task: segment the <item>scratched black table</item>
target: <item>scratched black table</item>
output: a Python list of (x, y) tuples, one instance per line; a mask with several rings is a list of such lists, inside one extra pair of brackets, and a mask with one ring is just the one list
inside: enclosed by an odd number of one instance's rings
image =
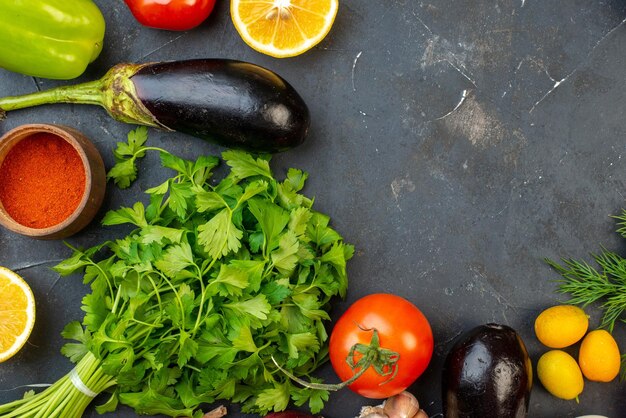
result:
[[(315, 198), (315, 208), (332, 216), (333, 224), (358, 251), (349, 266), (350, 287), (346, 301), (337, 301), (331, 316), (336, 319), (353, 301), (366, 294), (383, 291), (401, 294), (419, 306), (431, 321), (436, 340), (433, 362), (412, 389), (431, 416), (441, 412), (440, 377), (443, 359), (455, 338), (463, 331), (481, 323), (500, 322), (516, 328), (524, 338), (534, 363), (545, 349), (535, 339), (531, 324), (540, 310), (559, 301), (554, 291), (556, 275), (543, 263), (543, 257), (585, 257), (602, 244), (619, 252), (626, 250), (611, 217), (626, 206), (626, 117), (626, 5), (623, 1), (449, 0), (342, 1), (336, 22), (329, 36), (317, 47), (300, 57), (278, 60), (254, 52), (241, 41), (230, 20), (227, 1), (221, 1), (209, 20), (193, 32), (165, 32), (139, 27), (121, 1), (98, 0), (108, 25), (104, 52), (78, 81), (94, 80), (116, 63), (211, 57), (241, 59), (268, 67), (289, 80), (305, 99), (312, 113), (312, 129), (305, 145), (274, 157), (271, 164), (278, 174), (293, 166), (311, 173), (305, 192)], [(0, 365), (0, 402), (21, 397), (23, 384), (51, 383), (70, 370), (72, 364), (58, 353), (63, 342), (59, 332), (67, 322), (82, 318), (79, 301), (86, 290), (78, 277), (61, 279), (49, 268), (70, 253), (61, 241), (34, 241), (4, 230), (0, 231), (0, 264), (19, 272), (31, 284), (37, 300), (37, 323), (28, 344), (16, 357)], [(94, 107), (59, 105), (14, 112), (0, 126), (2, 132), (26, 122), (61, 123), (79, 128), (94, 141), (110, 168), (114, 142), (124, 138), (130, 127), (109, 119), (103, 110)], [(529, 415), (534, 418), (571, 417), (593, 413), (614, 417), (626, 417), (624, 383), (587, 383), (579, 404), (554, 399), (535, 381)], [(102, 228), (98, 223), (105, 211), (140, 200), (143, 191), (167, 175), (152, 154), (141, 165), (138, 182), (124, 192), (110, 185), (99, 218), (68, 242), (85, 247), (123, 234), (122, 228)], [(185, 135), (150, 131), (150, 142), (185, 157), (219, 153), (222, 148)], [(0, 70), (0, 95), (14, 95), (67, 83), (32, 78)], [(323, 414), (328, 418), (354, 417), (362, 404), (374, 404), (346, 390), (332, 395)], [(621, 323), (615, 334), (626, 351), (626, 334)], [(319, 370), (322, 378), (336, 379), (328, 365)], [(122, 408), (110, 416), (133, 417), (131, 410)], [(244, 417), (234, 405), (229, 416)], [(597, 311), (591, 310), (593, 327), (598, 324)], [(91, 407), (85, 416), (98, 416)]]

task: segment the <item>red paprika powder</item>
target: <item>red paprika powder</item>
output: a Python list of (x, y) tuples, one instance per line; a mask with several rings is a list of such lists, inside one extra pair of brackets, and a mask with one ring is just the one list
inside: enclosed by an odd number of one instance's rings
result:
[(9, 151), (0, 167), (0, 200), (6, 211), (16, 222), (31, 228), (46, 228), (60, 223), (71, 215), (79, 205), (85, 192), (86, 184), (85, 168), (80, 156), (73, 146), (58, 136), (48, 133), (38, 133), (21, 140)]

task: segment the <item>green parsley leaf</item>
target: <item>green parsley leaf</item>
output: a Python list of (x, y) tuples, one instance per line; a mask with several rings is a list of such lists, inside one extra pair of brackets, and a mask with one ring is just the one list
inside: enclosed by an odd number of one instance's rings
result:
[(255, 158), (251, 155), (242, 151), (234, 150), (223, 152), (222, 157), (231, 168), (231, 172), (234, 177), (241, 180), (251, 177), (261, 176), (271, 179), (273, 178), (268, 160), (261, 158)]
[(119, 401), (118, 399), (117, 392), (114, 392), (104, 404), (99, 405), (95, 408), (97, 413), (100, 414), (104, 414), (109, 412), (113, 412), (117, 409)]
[(208, 367), (204, 367), (200, 372), (198, 376), (198, 389), (204, 392), (208, 392), (212, 391), (218, 387), (222, 382), (226, 380), (227, 374), (225, 370), (221, 370), (216, 368)]
[[(313, 389), (305, 388), (299, 388), (292, 391), (291, 396), (294, 401), (295, 405), (300, 406), (304, 405), (308, 401), (310, 410), (314, 414), (321, 412), (324, 406), (325, 402), (327, 402), (329, 398), (329, 392), (326, 390)], [(311, 379), (312, 382), (318, 382), (318, 379)]]
[(264, 295), (257, 295), (254, 297), (249, 299), (223, 304), (224, 308), (234, 311), (238, 316), (245, 317), (254, 317), (263, 320), (267, 319), (267, 316), (271, 310), (271, 306)]
[(179, 339), (179, 347), (177, 365), (180, 367), (182, 367), (188, 363), (191, 358), (195, 356), (198, 350), (198, 343), (194, 340), (191, 337), (186, 331), (181, 331)]
[(290, 398), (290, 392), (291, 386), (287, 380), (284, 384), (275, 383), (273, 388), (264, 389), (258, 394), (255, 404), (261, 410), (265, 410), (272, 409), (278, 411), (282, 411), (287, 408)]
[(228, 253), (238, 251), (241, 246), (240, 240), (243, 236), (243, 232), (237, 228), (232, 222), (229, 209), (224, 209), (219, 212), (210, 220), (204, 224), (198, 227), (198, 235), (199, 243), (204, 246), (205, 251), (214, 259), (217, 259), (227, 255)]
[(193, 164), (189, 161), (183, 159), (166, 152), (161, 152), (160, 154), (161, 162), (163, 166), (174, 170), (189, 177), (191, 175)]
[(148, 386), (144, 392), (134, 393), (120, 393), (119, 398), (122, 403), (131, 407), (139, 414), (151, 415), (164, 414), (174, 417), (181, 416), (192, 416), (194, 411), (190, 408), (185, 408), (180, 401), (172, 396), (162, 395)]
[(107, 179), (113, 179), (115, 184), (122, 189), (128, 188), (133, 181), (137, 179), (137, 169), (134, 158), (116, 163), (109, 171), (107, 175)]
[(196, 205), (199, 212), (204, 212), (217, 210), (228, 206), (224, 200), (218, 193), (210, 191), (202, 191), (196, 195)]
[(239, 296), (242, 294), (243, 290), (247, 288), (249, 284), (249, 277), (246, 271), (232, 264), (222, 264), (218, 276), (210, 285), (218, 285), (216, 289), (221, 296)]
[(147, 140), (148, 132), (147, 127), (141, 126), (128, 133), (127, 143), (118, 143), (114, 153), (117, 162), (109, 171), (107, 175), (107, 179), (113, 179), (115, 183), (121, 188), (127, 188), (137, 178), (137, 168), (135, 162), (137, 158), (142, 158), (145, 154), (144, 144)]
[(256, 352), (258, 349), (253, 339), (251, 331), (249, 327), (242, 327), (238, 336), (232, 341), (233, 347), (239, 351)]
[(271, 305), (276, 305), (280, 303), (288, 297), (292, 292), (289, 287), (289, 279), (281, 279), (279, 280), (273, 281), (267, 284), (263, 287), (262, 292), (266, 297)]
[(108, 226), (130, 223), (140, 227), (144, 227), (148, 225), (145, 216), (145, 209), (143, 203), (138, 202), (134, 204), (133, 208), (120, 208), (122, 209), (107, 212), (102, 222), (103, 225)]
[(186, 183), (172, 183), (170, 186), (170, 194), (169, 207), (176, 213), (179, 218), (184, 219), (187, 213), (188, 205), (188, 200), (194, 196), (193, 192), (191, 189), (191, 185)]
[(294, 232), (299, 239), (304, 239), (303, 235), (305, 234), (307, 226), (312, 216), (310, 209), (303, 207), (299, 207), (294, 209), (290, 212), (290, 217), (288, 226), (290, 230)]
[(279, 243), (279, 248), (270, 255), (274, 266), (283, 274), (289, 275), (295, 268), (298, 261), (297, 255), (299, 247), (299, 243), (295, 233), (289, 230), (281, 236)]
[(219, 165), (220, 159), (214, 156), (200, 156), (195, 162), (193, 166), (193, 175), (192, 180), (194, 184), (199, 185), (203, 185), (210, 178), (212, 173), (212, 169)]
[(311, 350), (315, 353), (319, 348), (319, 342), (316, 336), (308, 331), (304, 333), (294, 334), (288, 334), (287, 336), (288, 348), (290, 357), (294, 358), (298, 358), (301, 352)]
[(162, 258), (154, 263), (156, 267), (169, 277), (174, 277), (181, 271), (190, 266), (194, 265), (192, 250), (189, 244), (185, 242), (182, 242), (178, 245), (169, 246), (162, 256)]
[(251, 199), (248, 203), (248, 207), (250, 211), (257, 220), (265, 236), (264, 235), (265, 248), (270, 250), (274, 248), (278, 245), (277, 239), (279, 235), (285, 228), (289, 221), (289, 214), (283, 209), (270, 201), (257, 199)]
[(266, 181), (254, 181), (247, 185), (242, 196), (238, 199), (239, 204), (247, 201), (253, 197), (267, 190), (269, 186)]
[(261, 285), (262, 277), (266, 264), (265, 260), (244, 260), (234, 259), (229, 262), (229, 267), (241, 271), (246, 276), (248, 284), (246, 288), (252, 292), (259, 292)]
[(201, 364), (212, 363), (216, 366), (220, 366), (232, 364), (237, 354), (238, 350), (230, 345), (220, 344), (211, 344), (200, 341), (198, 349), (195, 358)]
[(169, 185), (170, 181), (168, 180), (157, 186), (147, 189), (145, 193), (153, 195), (154, 194), (161, 195), (165, 195), (169, 190)]
[(90, 258), (86, 257), (84, 253), (80, 251), (74, 251), (74, 254), (69, 258), (57, 264), (57, 265), (52, 268), (62, 276), (66, 276), (78, 271), (91, 264)]
[(301, 207), (308, 208), (312, 207), (312, 200), (298, 193), (304, 186), (305, 181), (308, 176), (308, 174), (296, 169), (289, 169), (287, 179), (283, 182), (278, 184), (277, 190), (279, 199), (283, 207), (290, 209)]
[(118, 146), (114, 154), (117, 158), (132, 157), (132, 156), (142, 158), (145, 154), (145, 150), (143, 149), (148, 137), (148, 129), (144, 126), (139, 126), (135, 129), (130, 131), (127, 136), (127, 144), (122, 143), (118, 143)]
[(338, 241), (342, 238), (338, 233), (328, 226), (330, 218), (328, 216), (315, 212), (314, 212), (308, 225), (307, 232), (311, 240), (319, 246), (324, 246)]
[(78, 341), (80, 343), (67, 343), (61, 348), (61, 353), (67, 357), (73, 362), (75, 363), (82, 359), (89, 350), (89, 346), (91, 339), (91, 335), (87, 330), (86, 332), (78, 321), (74, 321), (67, 324), (61, 334), (64, 338)]
[(167, 227), (156, 225), (148, 225), (142, 229), (140, 233), (142, 243), (145, 244), (158, 243), (160, 246), (167, 242), (172, 243), (180, 243), (183, 237), (184, 231), (180, 229)]
[(83, 307), (81, 308), (86, 312), (83, 321), (83, 325), (92, 333), (98, 330), (105, 320), (110, 311), (110, 300), (107, 296), (103, 298), (100, 294), (92, 293), (83, 297), (82, 302)]

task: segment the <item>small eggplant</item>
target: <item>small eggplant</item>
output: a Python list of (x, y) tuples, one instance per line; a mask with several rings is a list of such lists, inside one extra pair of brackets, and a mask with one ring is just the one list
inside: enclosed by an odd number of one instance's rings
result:
[(238, 61), (218, 59), (199, 59), (193, 60), (138, 64), (120, 64), (113, 67), (99, 80), (72, 86), (65, 86), (21, 96), (0, 98), (0, 120), (4, 117), (5, 112), (50, 103), (77, 103), (101, 105), (114, 119), (124, 122), (149, 126), (171, 131), (178, 131), (216, 142), (223, 146), (257, 152), (278, 152), (292, 148), (304, 142), (310, 123), (310, 118), (307, 106), (296, 90), (277, 74), (254, 64)]
[(523, 418), (527, 416), (532, 382), (532, 365), (525, 346), (521, 338), (512, 328), (502, 325), (488, 324), (474, 328), (466, 334), (453, 346), (444, 363), (443, 378), (443, 409), (445, 418), (482, 418), (487, 417), (510, 418)]

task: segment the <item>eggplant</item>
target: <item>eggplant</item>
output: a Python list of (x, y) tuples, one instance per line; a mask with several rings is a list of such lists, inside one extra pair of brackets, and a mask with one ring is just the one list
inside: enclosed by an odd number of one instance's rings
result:
[(306, 104), (294, 88), (276, 73), (254, 64), (240, 61), (217, 59), (198, 59), (192, 60), (137, 64), (119, 64), (113, 67), (99, 80), (71, 86), (63, 86), (48, 90), (20, 96), (0, 98), (0, 119), (4, 118), (6, 112), (27, 107), (53, 103), (77, 103), (101, 105), (115, 119), (123, 122), (144, 125), (170, 131), (177, 131), (215, 142), (225, 147), (242, 149), (247, 151), (272, 153), (286, 150), (301, 144), (307, 135), (310, 123), (310, 115)]
[(524, 343), (515, 330), (505, 325), (487, 324), (476, 327), (468, 332), (452, 347), (445, 360), (442, 379), (442, 390), (444, 418), (482, 418), (487, 417), (510, 418), (523, 418), (527, 416), (532, 384), (532, 365)]

